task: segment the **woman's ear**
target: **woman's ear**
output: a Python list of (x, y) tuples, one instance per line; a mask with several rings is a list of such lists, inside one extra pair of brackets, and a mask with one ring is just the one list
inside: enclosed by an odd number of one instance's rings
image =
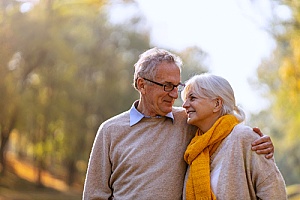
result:
[(214, 107), (213, 112), (217, 112), (221, 110), (223, 106), (223, 100), (221, 98), (217, 98), (213, 101), (215, 101), (214, 104), (215, 104)]

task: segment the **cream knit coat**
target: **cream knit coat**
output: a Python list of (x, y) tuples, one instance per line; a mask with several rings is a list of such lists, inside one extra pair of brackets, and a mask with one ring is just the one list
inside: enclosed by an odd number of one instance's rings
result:
[[(216, 151), (211, 157), (211, 177), (212, 189), (218, 200), (253, 200), (257, 199), (270, 200), (286, 200), (287, 198), (284, 180), (273, 159), (267, 159), (263, 155), (259, 155), (254, 151), (251, 150), (251, 143), (260, 137), (249, 127), (241, 124), (238, 124), (233, 130), (223, 141)], [(188, 176), (189, 170), (188, 170), (186, 178)], [(184, 188), (184, 194), (185, 192), (185, 186)]]

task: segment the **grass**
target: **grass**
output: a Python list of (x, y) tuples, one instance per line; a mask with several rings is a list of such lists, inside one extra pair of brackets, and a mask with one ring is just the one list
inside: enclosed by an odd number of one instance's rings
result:
[[(14, 156), (10, 155), (8, 160), (9, 166), (7, 171), (4, 175), (0, 176), (0, 200), (81, 200), (82, 196), (82, 190), (81, 186), (75, 188), (71, 188), (66, 185), (63, 181), (55, 178), (50, 174), (46, 172), (43, 172), (43, 181), (44, 187), (39, 187), (35, 184), (36, 174), (36, 169), (28, 163), (17, 159)], [(298, 184), (287, 186), (288, 200), (300, 200), (300, 185)]]
[(300, 184), (297, 184), (293, 185), (287, 186), (288, 199), (291, 200), (300, 200)]
[(19, 177), (13, 173), (9, 172), (8, 171), (5, 175), (0, 177), (0, 200), (80, 200), (81, 196), (80, 192), (74, 191), (64, 191), (64, 192), (54, 189), (46, 187), (38, 187), (33, 183)]
[(16, 159), (10, 157), (9, 161), (9, 165), (5, 174), (0, 176), (0, 200), (81, 200), (82, 196), (82, 190), (68, 187), (62, 180), (56, 179), (50, 175), (46, 172), (43, 173), (43, 187), (38, 187), (35, 182), (36, 176), (34, 172), (36, 169), (29, 164)]

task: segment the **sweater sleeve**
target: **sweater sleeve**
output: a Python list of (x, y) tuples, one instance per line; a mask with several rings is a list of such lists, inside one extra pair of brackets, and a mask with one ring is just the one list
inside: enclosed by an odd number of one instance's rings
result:
[(107, 141), (106, 134), (107, 130), (105, 130), (103, 123), (99, 129), (96, 136), (92, 149), (90, 156), (84, 187), (83, 196), (83, 200), (96, 200), (109, 199), (112, 194), (112, 190), (110, 187), (109, 183), (111, 172), (111, 163), (109, 159), (109, 142)]
[(259, 155), (254, 152), (253, 154), (252, 165), (253, 168), (252, 173), (253, 174), (252, 179), (255, 184), (256, 192), (256, 196), (261, 199), (270, 199), (283, 200), (287, 199), (286, 188), (284, 180), (273, 158), (271, 159), (267, 159), (263, 157), (265, 156)]
[[(287, 199), (284, 180), (273, 158), (271, 159), (267, 159), (262, 155), (258, 155), (255, 151), (244, 152), (245, 157), (246, 170), (250, 177), (251, 175), (251, 180), (255, 190), (257, 198), (262, 199), (270, 199), (283, 200)], [(250, 127), (244, 127), (243, 131), (240, 131), (244, 134), (240, 135), (244, 147), (247, 146), (247, 147), (251, 146), (251, 142), (252, 142), (259, 137), (252, 131)]]
[(259, 199), (268, 200), (270, 199), (283, 200), (287, 199), (284, 180), (279, 171), (273, 159), (266, 159), (264, 155), (257, 154), (256, 152), (251, 150), (251, 143), (260, 137), (251, 129), (253, 128), (240, 124), (238, 124), (227, 138), (225, 138), (223, 142), (211, 159), (211, 172), (217, 182), (217, 187), (215, 187), (217, 199)]

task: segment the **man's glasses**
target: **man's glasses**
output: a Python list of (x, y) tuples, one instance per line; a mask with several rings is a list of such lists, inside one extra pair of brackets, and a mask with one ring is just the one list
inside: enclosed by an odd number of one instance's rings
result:
[(170, 92), (176, 87), (180, 93), (183, 89), (184, 89), (185, 85), (181, 83), (177, 84), (179, 85), (174, 85), (170, 83), (164, 84), (159, 83), (145, 78), (142, 78), (145, 80), (160, 86), (162, 86), (165, 92)]

